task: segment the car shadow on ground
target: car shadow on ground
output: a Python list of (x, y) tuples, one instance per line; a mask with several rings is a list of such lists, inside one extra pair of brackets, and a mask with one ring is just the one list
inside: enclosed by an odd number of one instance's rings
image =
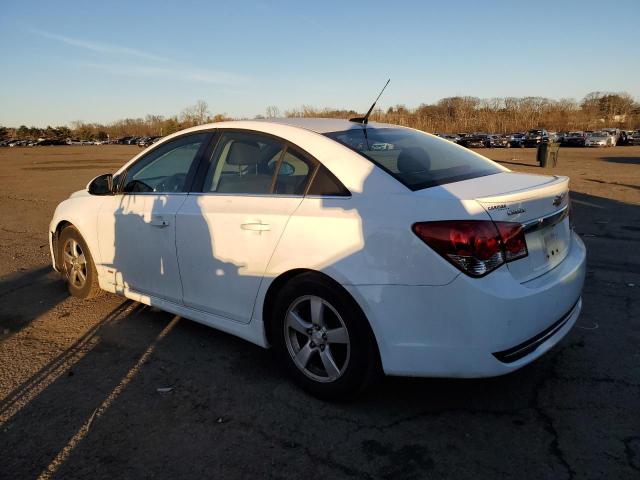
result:
[(56, 273), (52, 271), (51, 266), (46, 265), (39, 268), (28, 270), (22, 270), (0, 278), (0, 340), (19, 331), (29, 324), (36, 318), (52, 309), (68, 297), (67, 291), (64, 284)]
[(613, 156), (611, 157), (601, 157), (602, 160), (607, 162), (616, 163), (636, 165), (640, 165), (640, 157), (634, 156)]

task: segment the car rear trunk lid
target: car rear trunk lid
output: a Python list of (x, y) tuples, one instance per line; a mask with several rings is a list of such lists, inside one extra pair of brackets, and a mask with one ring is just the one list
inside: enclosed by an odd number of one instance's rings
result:
[(523, 188), (512, 190), (508, 181), (504, 183), (503, 193), (475, 197), (494, 221), (518, 222), (524, 225), (528, 256), (507, 264), (510, 271), (515, 278), (522, 283), (542, 275), (562, 262), (568, 253), (570, 242), (569, 207), (569, 177), (546, 177), (537, 175), (519, 174), (508, 174), (522, 176), (516, 183)]

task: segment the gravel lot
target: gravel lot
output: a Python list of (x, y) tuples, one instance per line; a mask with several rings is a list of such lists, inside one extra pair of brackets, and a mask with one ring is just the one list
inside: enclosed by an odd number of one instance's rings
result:
[[(277, 368), (270, 352), (198, 324), (110, 295), (84, 302), (68, 297), (62, 280), (51, 271), (46, 231), (56, 204), (97, 174), (114, 170), (140, 150), (128, 146), (0, 148), (0, 297), (0, 478), (241, 478), (245, 477), (406, 478), (640, 478), (640, 147), (618, 147), (598, 150), (561, 149), (559, 167), (549, 172), (571, 176), (574, 223), (588, 247), (588, 272), (584, 295), (584, 309), (576, 327), (552, 352), (523, 370), (501, 378), (468, 381), (386, 378), (364, 397), (347, 404), (327, 404), (310, 397), (288, 382)], [(482, 150), (513, 170), (543, 173), (534, 166), (534, 149)], [(173, 388), (168, 394), (156, 391), (162, 387)]]

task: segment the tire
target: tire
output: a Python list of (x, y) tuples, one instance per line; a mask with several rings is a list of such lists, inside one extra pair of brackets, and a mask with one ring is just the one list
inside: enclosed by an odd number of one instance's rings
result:
[(63, 229), (60, 235), (58, 243), (59, 247), (59, 264), (61, 267), (61, 271), (65, 277), (69, 293), (76, 298), (87, 299), (98, 296), (101, 292), (99, 285), (97, 272), (90, 252), (86, 243), (76, 228), (70, 225)]
[(305, 273), (291, 280), (278, 292), (271, 315), (270, 336), (277, 358), (294, 382), (313, 395), (326, 400), (346, 400), (365, 390), (381, 371), (377, 346), (372, 332), (365, 316), (352, 298), (326, 278), (314, 273)]

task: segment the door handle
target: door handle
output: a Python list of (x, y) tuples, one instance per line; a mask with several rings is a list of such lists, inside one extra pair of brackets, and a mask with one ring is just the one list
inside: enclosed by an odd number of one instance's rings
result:
[(262, 232), (263, 231), (268, 231), (272, 228), (269, 224), (257, 223), (245, 223), (240, 225), (241, 229), (245, 230)]
[(170, 223), (169, 221), (161, 217), (152, 217), (150, 224), (155, 227), (162, 228), (167, 227)]

